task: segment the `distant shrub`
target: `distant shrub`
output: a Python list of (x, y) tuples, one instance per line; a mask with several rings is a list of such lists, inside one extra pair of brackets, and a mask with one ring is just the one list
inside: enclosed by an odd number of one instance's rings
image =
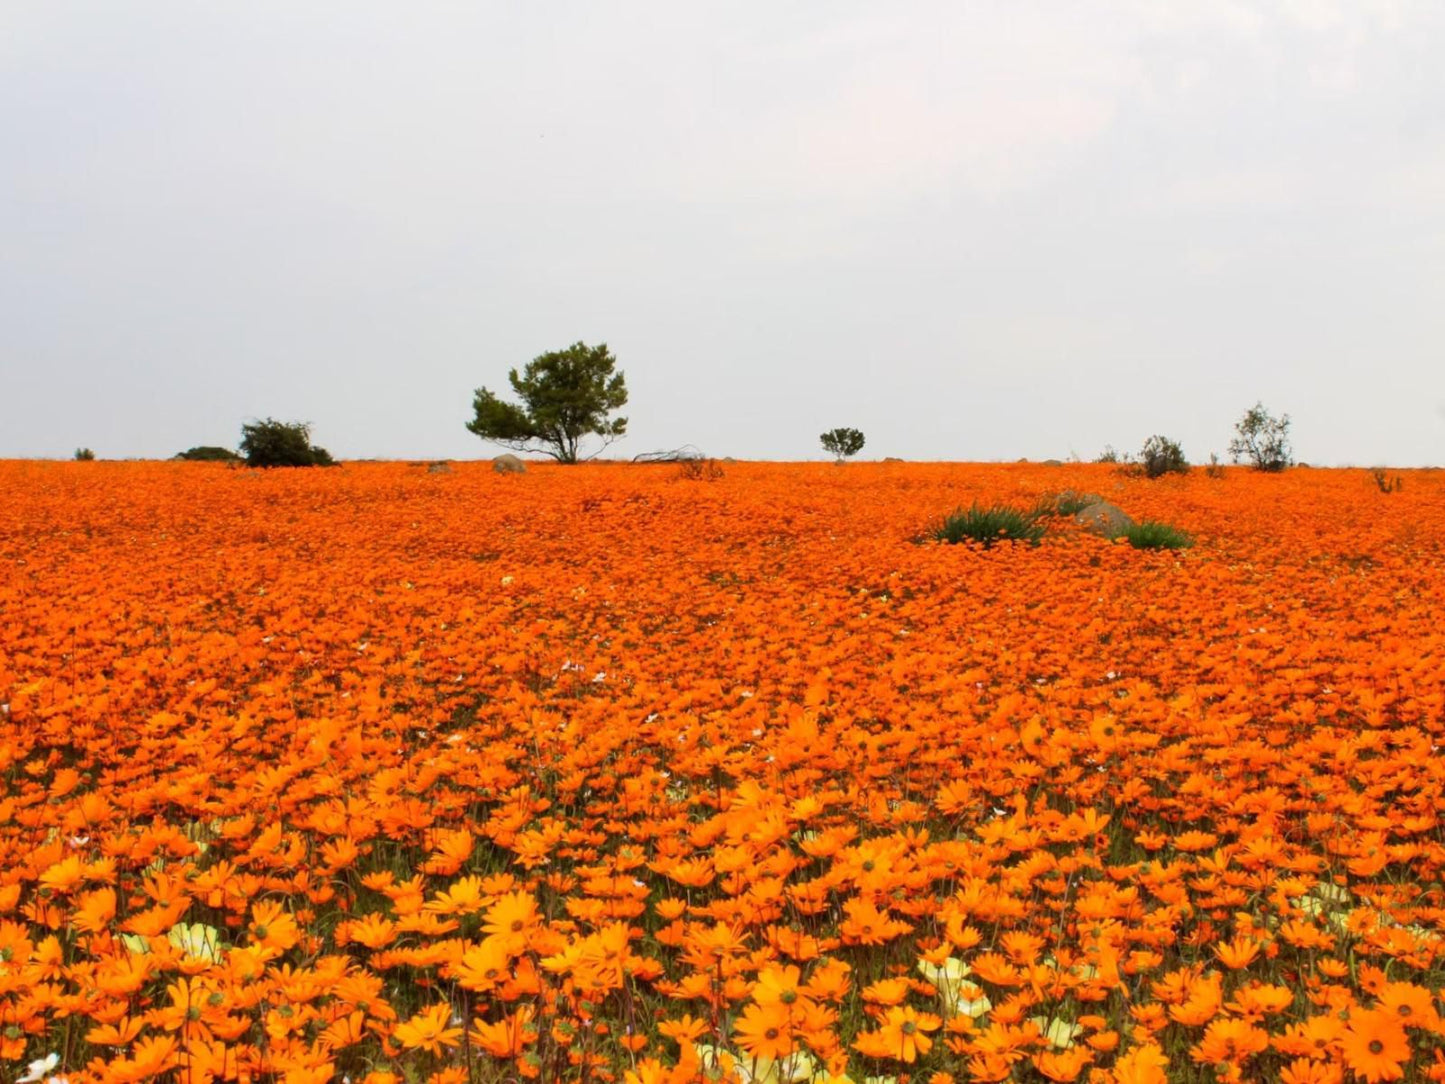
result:
[(287, 423), (268, 418), (262, 421), (243, 425), (240, 449), (248, 466), (259, 467), (331, 466), (335, 462), (325, 449), (311, 444), (309, 423)]
[(677, 477), (684, 480), (695, 481), (715, 481), (724, 477), (725, 472), (720, 464), (712, 458), (695, 458), (680, 461)]
[(1373, 468), (1371, 472), (1371, 478), (1381, 493), (1389, 494), (1401, 491), (1403, 487), (1403, 479), (1398, 474), (1389, 476), (1384, 468)]
[(1223, 477), (1225, 473), (1223, 465), (1220, 462), (1217, 454), (1211, 453), (1209, 462), (1204, 469), (1207, 476), (1213, 478), (1219, 478)]
[(1170, 473), (1188, 473), (1189, 466), (1181, 447), (1177, 442), (1160, 435), (1155, 435), (1146, 440), (1140, 452), (1139, 465), (1145, 476), (1149, 478), (1157, 478)]
[(1044, 535), (1047, 528), (1039, 521), (1041, 517), (1038, 511), (1027, 511), (1000, 504), (985, 507), (974, 504), (966, 509), (960, 508), (945, 518), (932, 533), (933, 538), (943, 543), (954, 544), (970, 541), (989, 549), (998, 542), (1021, 541), (1036, 544)]
[(241, 456), (231, 449), (218, 446), (196, 446), (177, 454), (174, 458), (183, 461), (218, 462), (235, 462), (240, 460)]
[(840, 427), (828, 431), (820, 435), (821, 446), (840, 462), (862, 450), (865, 443), (865, 436), (860, 430), (848, 427)]
[(1261, 403), (1256, 403), (1235, 426), (1236, 436), (1231, 441), (1228, 450), (1236, 463), (1246, 458), (1255, 469), (1270, 472), (1282, 471), (1292, 463), (1292, 451), (1288, 437), (1290, 422), (1288, 414), (1277, 418), (1269, 414)]
[(82, 447), (75, 450), (73, 457), (75, 461), (94, 461), (96, 457), (95, 453), (89, 447)]
[(1117, 464), (1127, 462), (1129, 457), (1120, 453), (1111, 445), (1106, 445), (1100, 454), (1095, 458), (1094, 462), (1100, 464)]
[(1176, 549), (1187, 548), (1193, 545), (1193, 540), (1186, 534), (1167, 524), (1154, 521), (1144, 521), (1125, 529), (1122, 535), (1135, 549)]

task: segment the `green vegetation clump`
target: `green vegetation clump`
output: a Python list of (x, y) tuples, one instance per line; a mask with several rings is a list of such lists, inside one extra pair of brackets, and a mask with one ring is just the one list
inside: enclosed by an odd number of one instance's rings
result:
[(268, 418), (260, 421), (243, 425), (240, 449), (248, 466), (265, 468), (284, 467), (329, 466), (335, 461), (325, 449), (311, 444), (309, 423), (287, 423)]
[(95, 453), (89, 447), (82, 447), (76, 449), (73, 457), (75, 461), (94, 461), (96, 457)]
[(601, 437), (603, 448), (626, 434), (627, 418), (608, 419), (608, 415), (626, 404), (628, 396), (623, 373), (614, 372), (616, 360), (604, 342), (592, 348), (580, 341), (565, 349), (542, 354), (526, 365), (520, 374), (514, 367), (509, 373), (509, 381), (521, 404), (503, 401), (485, 387), (476, 389), (473, 402), (474, 418), (466, 424), (469, 431), (484, 439), (519, 452), (542, 451), (562, 463), (577, 463), (581, 439), (590, 434)]
[(238, 462), (243, 458), (231, 449), (218, 446), (196, 446), (177, 454), (174, 459), (184, 461), (215, 462)]
[(1146, 440), (1140, 452), (1139, 464), (1145, 476), (1149, 478), (1157, 478), (1170, 473), (1187, 473), (1190, 468), (1180, 445), (1176, 442), (1161, 435), (1154, 435)]
[(865, 443), (865, 436), (859, 429), (848, 427), (838, 427), (821, 434), (820, 441), (823, 448), (841, 462), (861, 451)]
[(1194, 544), (1190, 536), (1167, 524), (1155, 521), (1145, 521), (1126, 528), (1121, 534), (1135, 549), (1179, 549), (1188, 548)]
[(1246, 458), (1255, 469), (1268, 472), (1280, 472), (1293, 463), (1292, 451), (1288, 435), (1291, 420), (1287, 414), (1275, 419), (1260, 403), (1256, 403), (1235, 426), (1236, 437), (1231, 440), (1228, 450), (1236, 463)]
[(938, 541), (950, 544), (973, 542), (987, 549), (1000, 542), (1026, 542), (1036, 545), (1046, 532), (1039, 512), (1018, 509), (1007, 505), (997, 504), (984, 507), (975, 503), (967, 508), (960, 508), (949, 515), (933, 531), (931, 537)]

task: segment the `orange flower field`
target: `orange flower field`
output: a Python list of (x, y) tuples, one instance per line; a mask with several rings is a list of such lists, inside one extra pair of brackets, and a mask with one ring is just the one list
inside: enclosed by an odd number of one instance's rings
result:
[[(208, 464), (0, 462), (0, 1081), (615, 1082), (619, 1084), (1032, 1081), (1445, 1081), (1445, 617), (1445, 473), (1403, 471), (1403, 489), (1386, 495), (1360, 470), (1225, 471), (1146, 481), (1101, 465), (725, 464), (722, 479), (688, 479), (675, 465), (542, 466), (511, 476), (468, 462), (445, 474), (407, 463), (259, 472)], [(1028, 506), (1070, 487), (1193, 534), (1192, 550), (1142, 551), (1057, 524), (1040, 546), (916, 543), (941, 514), (974, 501)]]

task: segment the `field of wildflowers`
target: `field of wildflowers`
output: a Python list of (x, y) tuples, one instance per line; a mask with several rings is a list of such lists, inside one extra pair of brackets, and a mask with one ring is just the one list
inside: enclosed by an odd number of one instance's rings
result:
[[(686, 480), (671, 466), (538, 467), (519, 477), (464, 463), (448, 475), (405, 464), (352, 464), (334, 470), (247, 472), (218, 464), (0, 463), (0, 1081), (611, 1082), (1287, 1081), (1444, 1080), (1445, 792), (1445, 474), (1411, 472), (1387, 495), (1362, 471), (1222, 472), (1144, 481), (1095, 465), (729, 464), (720, 480)], [(1137, 517), (1173, 523), (1196, 539), (1192, 550), (1145, 552), (1059, 527), (1039, 546), (914, 543), (940, 513), (974, 502), (1032, 506), (1064, 486), (1101, 492)]]

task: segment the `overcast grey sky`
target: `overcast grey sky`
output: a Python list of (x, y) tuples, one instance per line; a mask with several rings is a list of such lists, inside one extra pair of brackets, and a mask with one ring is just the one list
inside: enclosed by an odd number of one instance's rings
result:
[(480, 457), (499, 453), (464, 430), (475, 386), (505, 390), (507, 369), (579, 339), (610, 343), (632, 391), (622, 455), (690, 443), (721, 457), (816, 458), (820, 430), (842, 424), (865, 430), (868, 456), (939, 459), (1092, 458), (1107, 443), (1131, 451), (1156, 430), (1179, 440), (1193, 460), (1224, 451), (1234, 422), (1256, 399), (1293, 417), (1296, 454), (1312, 463), (1419, 464), (1445, 462), (1445, 9), (1441, 0), (1070, 0), (660, 3), (200, 2), (5, 0), (0, 18), (0, 456), (64, 456), (83, 443), (104, 457), (167, 456), (193, 444), (236, 444), (242, 421), (265, 415), (313, 421), (315, 439), (342, 457)]

